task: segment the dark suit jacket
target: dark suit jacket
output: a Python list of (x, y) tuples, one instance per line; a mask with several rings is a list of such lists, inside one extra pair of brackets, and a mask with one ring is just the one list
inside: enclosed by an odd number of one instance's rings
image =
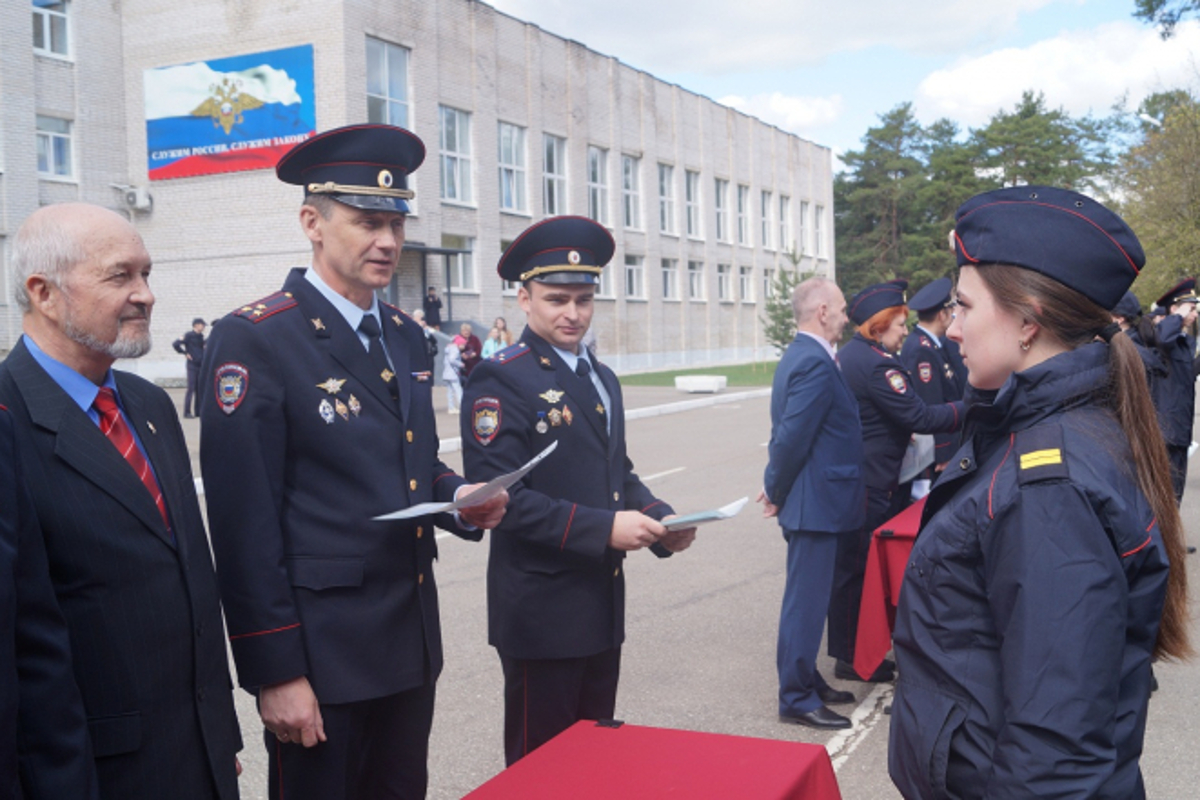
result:
[[(611, 435), (606, 434), (604, 416), (598, 413), (586, 379), (576, 375), (545, 341), (526, 328), (519, 342), (476, 366), (465, 390), (461, 425), (466, 478), (483, 482), (516, 469), (557, 440), (557, 449), (509, 491), (510, 501), (504, 520), (491, 534), (488, 573), (489, 642), (504, 656), (525, 659), (583, 658), (618, 646), (624, 641), (624, 552), (607, 547), (617, 510), (638, 510), (658, 520), (674, 512), (640, 482), (626, 453), (623, 403), (619, 384), (611, 369), (597, 362), (597, 371), (610, 397)], [(659, 547), (655, 554), (665, 556), (669, 552)]]
[(771, 406), (772, 431), (769, 446), (769, 462), (764, 474), (764, 487), (771, 502), (779, 507), (778, 521), (785, 530), (841, 533), (861, 529), (865, 516), (862, 434), (858, 406), (836, 363), (818, 342), (804, 334), (797, 334), (780, 360), (773, 382)]
[(50, 579), (44, 544), (16, 453), (11, 415), (0, 405), (0, 797), (4, 800), (54, 800), (98, 797), (82, 701), (73, 676), (67, 627), (58, 607)]
[(383, 697), (433, 682), (442, 668), (442, 651), (433, 563), (437, 555), (433, 523), (471, 539), (481, 539), (483, 531), (461, 532), (450, 515), (378, 523), (371, 518), (419, 503), (449, 500), (464, 481), (440, 460), (425, 339), (419, 325), (396, 308), (381, 304), (383, 338), (397, 377), (400, 399), (397, 406), (354, 330), (299, 270), (291, 271), (282, 291), (224, 317), (208, 340), (202, 372), (201, 457), (215, 556), (240, 685), (252, 689), (306, 675), (321, 703), (349, 703)]
[(75, 677), (82, 694), (103, 798), (212, 798), (215, 784), (222, 800), (238, 797), (234, 758), (242, 743), (233, 704), (216, 582), (182, 431), (172, 402), (164, 391), (133, 375), (115, 372), (117, 387), (129, 422), (138, 432), (160, 484), (172, 524), (174, 544), (149, 493), (121, 455), (101, 431), (37, 363), (22, 340), (0, 366), (0, 400), (13, 412), (22, 464), (43, 533), (56, 595), (69, 629)]

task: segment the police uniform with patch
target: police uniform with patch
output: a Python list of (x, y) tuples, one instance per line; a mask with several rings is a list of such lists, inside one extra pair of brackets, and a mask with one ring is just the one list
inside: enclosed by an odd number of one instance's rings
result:
[[(859, 608), (868, 548), (873, 530), (905, 507), (908, 498), (898, 490), (901, 463), (912, 433), (950, 433), (961, 427), (962, 402), (927, 405), (919, 396), (903, 363), (877, 343), (856, 332), (852, 339), (839, 350), (838, 359), (848, 385), (857, 400), (863, 435), (864, 482), (867, 494), (866, 525), (860, 534), (839, 536), (837, 565), (829, 614), (828, 652), (842, 663), (835, 674), (841, 677), (852, 677)], [(850, 300), (847, 313), (853, 323), (860, 326), (881, 310), (903, 306), (906, 283), (894, 281), (867, 287)]]
[[(937, 405), (962, 399), (962, 392), (958, 385), (954, 369), (943, 350), (939, 338), (927, 330), (918, 322), (904, 342), (899, 357), (908, 371), (916, 394), (928, 405)], [(908, 307), (919, 314), (939, 311), (950, 304), (952, 284), (949, 278), (939, 278), (924, 287), (910, 298)], [(948, 462), (958, 444), (958, 435), (952, 432), (935, 434), (935, 464), (941, 466)], [(936, 477), (932, 470), (924, 478)]]
[[(1150, 663), (1166, 589), (1168, 562), (1154, 513), (1139, 488), (1124, 431), (1100, 401), (1108, 392), (1109, 344), (1094, 341), (1011, 375), (999, 391), (968, 390), (964, 442), (929, 495), (920, 532), (908, 564), (893, 634), (900, 678), (892, 707), (889, 774), (905, 798), (1080, 797), (1129, 800), (1146, 796), (1138, 766), (1150, 690)], [(959, 263), (1009, 263), (1044, 273), (1111, 309), (1144, 261), (1134, 234), (1116, 216), (1082, 194), (1043, 187), (1021, 187), (984, 194), (963, 205), (958, 216)]]
[[(1177, 501), (1181, 501), (1186, 483), (1188, 460), (1188, 449), (1192, 441), (1195, 411), (1195, 394), (1194, 342), (1183, 328), (1181, 315), (1167, 313), (1157, 325), (1157, 333), (1170, 376), (1164, 383), (1162, 401), (1158, 406), (1162, 428), (1172, 466), (1171, 478)], [(1156, 300), (1157, 307), (1168, 310), (1174, 305), (1188, 303), (1197, 304), (1196, 281), (1192, 278), (1185, 278)]]
[[(358, 333), (305, 269), (293, 269), (280, 292), (238, 308), (214, 328), (204, 355), (207, 396), (202, 406), (201, 456), (212, 537), (229, 635), (241, 685), (251, 691), (306, 675), (322, 708), (328, 741), (310, 749), (279, 742), (267, 731), (272, 796), (325, 798), (383, 796), (382, 782), (401, 782), (406, 796), (424, 796), (427, 741), (432, 716), (434, 684), (443, 666), (433, 562), (438, 557), (433, 525), (477, 541), (483, 532), (461, 530), (451, 515), (376, 522), (372, 518), (420, 503), (451, 500), (464, 481), (440, 461), (431, 392), (433, 384), (421, 327), (398, 309), (382, 302), (361, 317), (374, 323), (376, 335)], [(406, 212), (404, 176), (420, 163), (425, 149), (412, 133), (388, 126), (362, 125), (326, 132), (293, 149), (278, 164), (280, 178), (358, 209)], [(320, 761), (349, 746), (366, 751), (361, 775), (343, 775), (344, 765)], [(369, 709), (391, 748), (382, 754), (352, 720)]]
[[(624, 411), (620, 386), (613, 372), (580, 347), (579, 364), (590, 364), (590, 373), (580, 376), (549, 343), (527, 326), (518, 342), (477, 365), (464, 392), (462, 426), (465, 473), (471, 481), (485, 481), (515, 469), (556, 441), (557, 449), (510, 490), (510, 503), (504, 521), (491, 533), (488, 578), (489, 643), (498, 649), (505, 676), (505, 741), (507, 762), (512, 763), (578, 720), (611, 718), (614, 709), (621, 646), (625, 636), (625, 552), (608, 547), (616, 512), (632, 509), (659, 520), (674, 512), (639, 480), (626, 453)], [(558, 217), (533, 225), (506, 250), (497, 270), (504, 280), (593, 285), (615, 249), (610, 234), (599, 224), (582, 218)], [(608, 399), (602, 399), (592, 377), (597, 375)], [(661, 557), (670, 553), (657, 544), (652, 549)]]

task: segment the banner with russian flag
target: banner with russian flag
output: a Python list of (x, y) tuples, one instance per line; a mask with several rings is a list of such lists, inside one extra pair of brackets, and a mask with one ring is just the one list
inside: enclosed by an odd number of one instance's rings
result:
[(312, 45), (303, 46), (146, 70), (144, 77), (149, 179), (157, 180), (249, 170), (273, 168), (284, 153), (316, 133)]

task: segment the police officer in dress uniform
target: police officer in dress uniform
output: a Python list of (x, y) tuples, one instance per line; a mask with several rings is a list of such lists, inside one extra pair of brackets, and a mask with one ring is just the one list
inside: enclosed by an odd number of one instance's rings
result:
[[(907, 306), (918, 314), (918, 323), (904, 342), (899, 358), (908, 371), (917, 394), (927, 405), (937, 405), (962, 399), (962, 391), (958, 384), (954, 369), (947, 357), (941, 342), (952, 320), (951, 299), (953, 286), (950, 278), (942, 277), (928, 284), (910, 298)], [(913, 498), (918, 499), (928, 492), (930, 482), (945, 466), (957, 445), (957, 433), (940, 433), (935, 436), (935, 463), (917, 480), (925, 482), (919, 485), (914, 481)]]
[(388, 285), (399, 262), (409, 198), (405, 177), (423, 161), (424, 145), (407, 130), (383, 125), (355, 125), (322, 133), (290, 150), (277, 165), (279, 179), (306, 189), (299, 221), (313, 248), (312, 268), (292, 270), (280, 292), (238, 308), (215, 328), (206, 349), (203, 373), (212, 396), (203, 403), (201, 457), (215, 551), (232, 648), (241, 685), (257, 694), (269, 752), (270, 797), (368, 800), (425, 797), (427, 749), (442, 650), (432, 564), (437, 555), (433, 525), (475, 541), (502, 517), (506, 495), (453, 515), (373, 522), (373, 518), (419, 502), (449, 501), (469, 486), (440, 460), (431, 395), (433, 384), (421, 327), (399, 309), (378, 300), (374, 292)]
[(518, 342), (477, 365), (464, 392), (462, 426), (465, 472), (471, 480), (487, 480), (515, 469), (556, 441), (559, 447), (513, 488), (507, 516), (492, 534), (487, 583), (489, 642), (498, 649), (505, 681), (505, 749), (509, 765), (579, 720), (613, 717), (625, 616), (624, 560), (627, 552), (648, 547), (661, 558), (687, 548), (694, 538), (694, 529), (667, 532), (662, 524), (674, 511), (642, 484), (626, 454), (622, 391), (613, 372), (580, 345), (590, 325), (598, 275), (614, 253), (614, 240), (603, 226), (581, 217), (556, 217), (533, 225), (517, 238), (498, 261), (500, 278), (523, 283), (517, 296), (528, 323)]
[(1195, 401), (1194, 341), (1187, 332), (1197, 318), (1196, 280), (1187, 277), (1155, 301), (1157, 306), (1167, 311), (1157, 326), (1157, 333), (1160, 344), (1167, 356), (1167, 365), (1171, 375), (1160, 411), (1164, 435), (1171, 464), (1171, 478), (1177, 501), (1181, 502), (1185, 486), (1188, 463), (1187, 452), (1193, 437)]
[[(863, 433), (864, 480), (867, 497), (866, 527), (857, 535), (840, 535), (829, 617), (828, 652), (836, 660), (835, 677), (851, 680), (862, 680), (853, 667), (859, 608), (870, 538), (874, 529), (900, 511), (907, 503), (907, 497), (898, 492), (900, 467), (906, 447), (913, 433), (949, 433), (961, 427), (962, 401), (930, 406), (924, 402), (913, 388), (913, 380), (903, 365), (893, 354), (907, 333), (904, 291), (908, 284), (901, 280), (872, 285), (859, 292), (849, 303), (849, 317), (859, 330), (838, 354), (843, 374), (857, 401)], [(869, 680), (884, 681), (893, 679), (892, 664), (886, 661)]]

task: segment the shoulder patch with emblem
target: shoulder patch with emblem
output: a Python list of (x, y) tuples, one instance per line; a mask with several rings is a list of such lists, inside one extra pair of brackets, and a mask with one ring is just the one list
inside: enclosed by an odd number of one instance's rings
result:
[(290, 292), (280, 291), (252, 303), (243, 306), (231, 312), (231, 316), (241, 317), (255, 323), (261, 322), (271, 316), (297, 306), (297, 302)]
[(1023, 485), (1034, 482), (1069, 478), (1069, 473), (1064, 448), (1062, 427), (1058, 425), (1044, 425), (1016, 433), (1013, 452), (1018, 470), (1018, 484)]
[(249, 379), (249, 371), (244, 365), (234, 362), (227, 362), (217, 367), (214, 373), (214, 384), (215, 396), (221, 410), (227, 415), (233, 414), (245, 398), (248, 389)]
[(885, 377), (892, 390), (899, 394), (905, 394), (908, 389), (907, 381), (903, 373), (900, 370), (890, 369), (885, 372)]
[(474, 436), (479, 443), (486, 446), (494, 439), (498, 432), (501, 422), (501, 406), (498, 398), (489, 396), (481, 396), (474, 401), (472, 411), (472, 431)]
[(931, 382), (933, 376), (932, 367), (929, 362), (920, 362), (918, 365), (918, 372), (920, 380), (925, 383)]

